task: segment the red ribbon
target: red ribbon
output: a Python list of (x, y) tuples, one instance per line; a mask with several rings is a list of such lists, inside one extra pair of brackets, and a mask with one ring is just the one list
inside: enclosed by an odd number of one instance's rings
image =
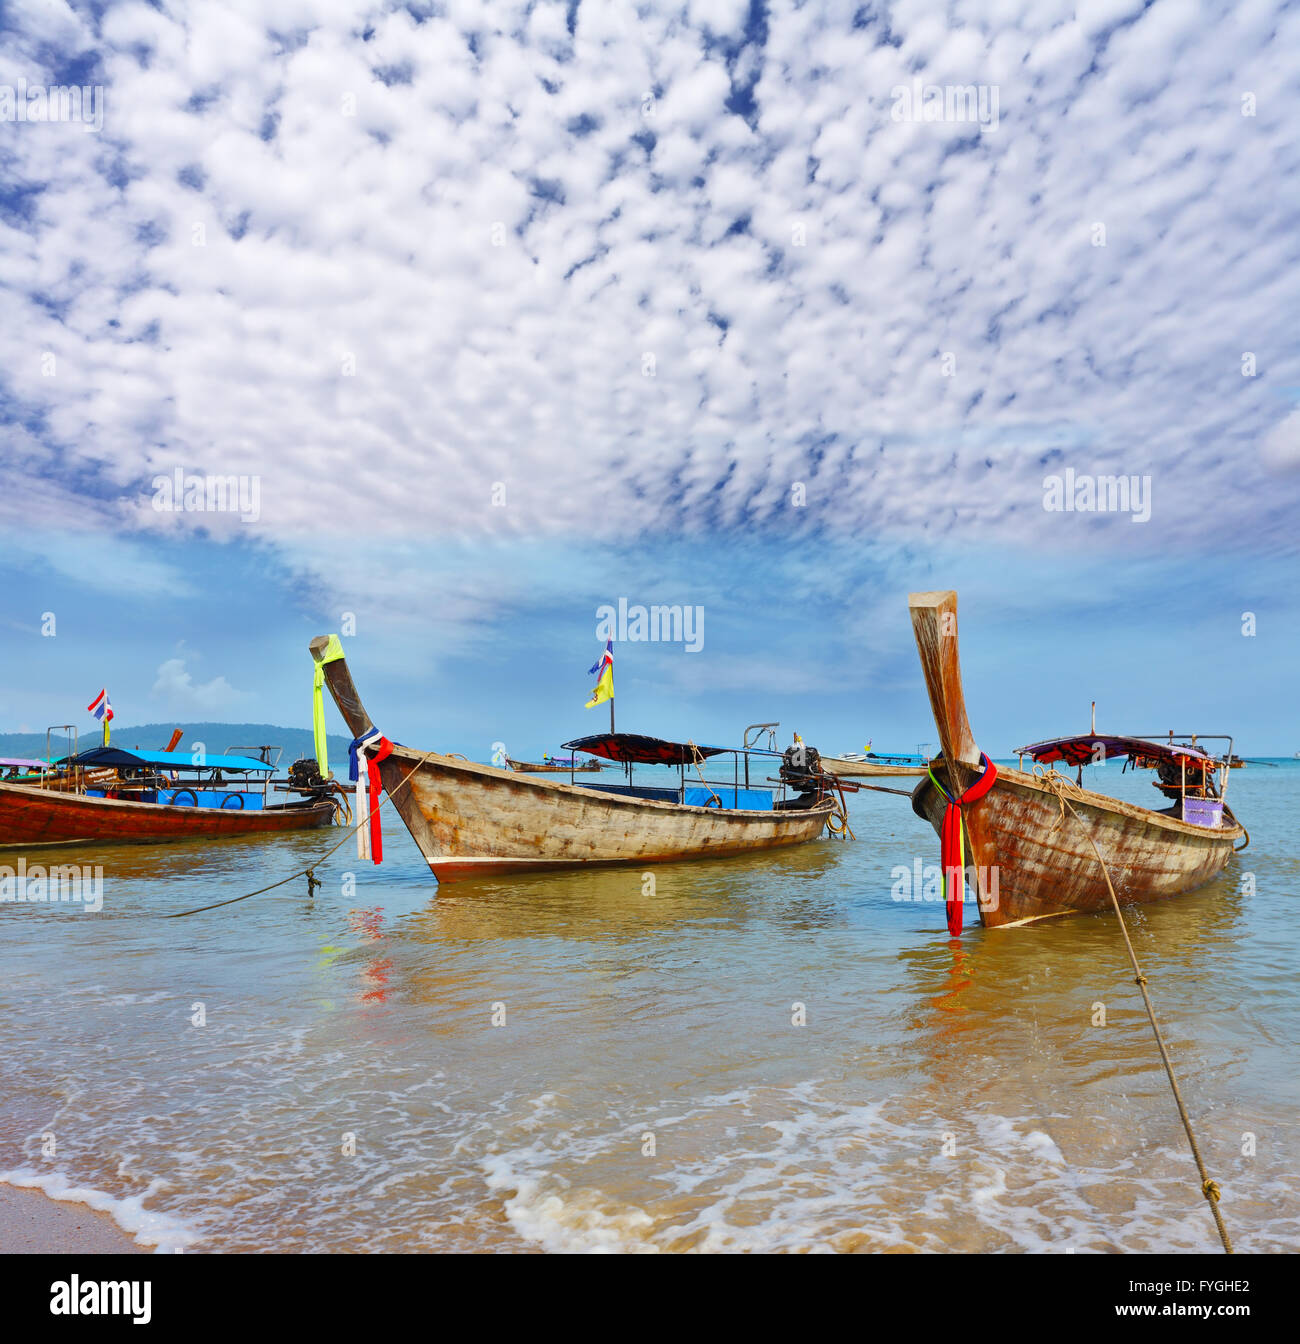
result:
[(996, 767), (986, 755), (981, 753), (982, 773), (964, 793), (956, 797), (949, 794), (929, 770), (929, 777), (947, 801), (940, 830), (941, 846), (941, 866), (948, 893), (946, 904), (948, 930), (952, 936), (961, 935), (965, 881), (965, 848), (962, 806), (979, 800), (988, 792), (997, 776)]
[(382, 839), (380, 809), (380, 793), (381, 785), (378, 764), (392, 753), (394, 744), (382, 735), (375, 750), (366, 752), (366, 761), (368, 769), (368, 790), (367, 799), (370, 815), (370, 844), (372, 860), (377, 866), (382, 860)]

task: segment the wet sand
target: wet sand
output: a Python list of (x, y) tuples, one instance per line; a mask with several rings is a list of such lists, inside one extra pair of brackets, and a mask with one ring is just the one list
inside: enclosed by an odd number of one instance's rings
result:
[(54, 1200), (39, 1190), (0, 1184), (0, 1254), (68, 1253), (95, 1254), (147, 1253), (147, 1248), (139, 1245), (106, 1214), (76, 1202)]

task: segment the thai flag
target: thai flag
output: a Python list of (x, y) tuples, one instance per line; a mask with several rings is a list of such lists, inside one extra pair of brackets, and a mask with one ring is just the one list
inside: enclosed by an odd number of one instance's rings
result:
[(612, 638), (607, 641), (606, 648), (597, 663), (593, 665), (589, 671), (589, 675), (595, 675), (602, 674), (607, 665), (612, 667), (613, 658), (612, 649)]
[(106, 690), (102, 688), (98, 695), (87, 708), (96, 720), (103, 722), (111, 722), (114, 715)]

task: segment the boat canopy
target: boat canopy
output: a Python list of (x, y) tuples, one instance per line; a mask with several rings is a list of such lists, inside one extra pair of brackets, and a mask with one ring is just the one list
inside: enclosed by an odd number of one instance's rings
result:
[(254, 758), (225, 755), (206, 755), (201, 763), (193, 762), (187, 754), (156, 751), (133, 751), (111, 746), (107, 747), (100, 746), (82, 752), (75, 756), (62, 757), (58, 764), (98, 768), (114, 768), (152, 766), (179, 771), (202, 771), (217, 769), (239, 772), (272, 772), (275, 767)]
[(717, 755), (730, 749), (724, 747), (675, 743), (653, 737), (626, 733), (610, 733), (581, 738), (562, 744), (564, 750), (580, 751), (622, 763), (670, 765), (689, 765), (700, 759)]
[(1143, 738), (1086, 734), (1046, 741), (1019, 748), (1015, 754), (1030, 756), (1035, 762), (1048, 763), (1063, 761), (1073, 766), (1080, 766), (1115, 757), (1129, 757), (1137, 764), (1154, 764), (1158, 761), (1205, 763), (1214, 759), (1200, 748), (1182, 744), (1154, 742)]
[(0, 757), (0, 767), (17, 767), (43, 770), (47, 768), (48, 762), (41, 760), (28, 758), (8, 757)]

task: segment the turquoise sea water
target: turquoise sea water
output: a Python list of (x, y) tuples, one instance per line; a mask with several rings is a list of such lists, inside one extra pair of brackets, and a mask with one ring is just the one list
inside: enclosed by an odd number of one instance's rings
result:
[[(655, 868), (653, 890), (634, 869), (550, 875), (437, 889), (401, 825), (388, 822), (383, 866), (359, 865), (348, 845), (322, 867), (323, 886), (310, 901), (303, 882), (181, 921), (164, 915), (242, 893), (302, 866), (334, 841), (335, 834), (67, 855), (103, 867), (104, 910), (0, 904), (0, 1175), (104, 1203), (144, 1241), (192, 1250), (677, 1249), (1111, 1251), (1212, 1250), (1218, 1245), (1113, 916), (1076, 917), (948, 939), (941, 905), (893, 900), (896, 869), (937, 862), (938, 840), (901, 797), (863, 792), (851, 803), (856, 842), (826, 840), (773, 856)], [(1300, 762), (1233, 771), (1229, 797), (1253, 841), (1218, 882), (1128, 916), (1229, 1230), (1242, 1251), (1292, 1249), (1300, 1238), (1300, 1007), (1295, 988), (1300, 902)], [(1150, 780), (1106, 767), (1087, 782), (1150, 803)]]

